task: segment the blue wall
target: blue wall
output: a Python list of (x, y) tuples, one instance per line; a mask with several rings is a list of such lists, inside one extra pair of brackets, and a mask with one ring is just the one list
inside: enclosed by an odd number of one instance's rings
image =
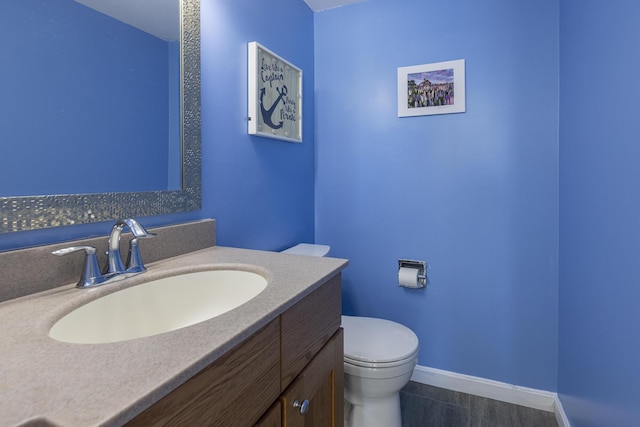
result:
[[(545, 390), (556, 389), (557, 336), (558, 94), (558, 1), (550, 0), (529, 3), (501, 0), (436, 2), (421, 0), (404, 0), (401, 8), (396, 0), (372, 0), (315, 14), (316, 114), (316, 241), (331, 245), (333, 256), (349, 258), (351, 263), (344, 275), (344, 312), (393, 319), (413, 328), (420, 340), (419, 364)], [(457, 59), (466, 59), (466, 114), (397, 118), (396, 67)], [(397, 261), (400, 257), (429, 261), (431, 283), (426, 291), (411, 291), (397, 286)]]
[[(279, 250), (302, 241), (314, 242), (314, 103), (313, 12), (300, 0), (272, 0), (268, 1), (236, 0), (202, 0), (202, 43), (203, 187), (203, 212), (217, 219), (218, 244), (272, 250)], [(297, 144), (247, 135), (247, 42), (258, 42), (303, 70), (303, 143)]]
[[(216, 218), (218, 225), (218, 243), (222, 245), (278, 250), (302, 241), (312, 242), (314, 237), (314, 189), (313, 24), (313, 12), (300, 0), (277, 0), (266, 2), (253, 2), (249, 0), (201, 0), (202, 51), (202, 105), (203, 207), (200, 211), (144, 218), (143, 225), (154, 226), (203, 218)], [(295, 144), (247, 135), (247, 42), (259, 42), (304, 70), (303, 144)], [(91, 236), (108, 234), (112, 222), (0, 234), (0, 251)], [(35, 176), (43, 182), (47, 177), (34, 172)]]
[(561, 0), (561, 56), (560, 235), (559, 371), (558, 390), (573, 427), (600, 426), (640, 426), (640, 344), (637, 330), (640, 323), (638, 268), (640, 257), (640, 199), (638, 195), (640, 147), (638, 140), (640, 129), (637, 101), (640, 97), (640, 81), (634, 73), (640, 66), (638, 51), (640, 4), (632, 0), (620, 0), (608, 3), (578, 0)]

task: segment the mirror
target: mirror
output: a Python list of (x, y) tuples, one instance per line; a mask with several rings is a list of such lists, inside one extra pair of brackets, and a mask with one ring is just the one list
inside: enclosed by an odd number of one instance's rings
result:
[[(29, 5), (28, 20), (44, 20), (30, 26), (24, 23), (31, 37), (18, 37), (15, 24), (11, 35), (2, 37), (6, 53), (10, 48), (23, 52), (19, 61), (15, 52), (11, 55), (13, 76), (2, 78), (11, 83), (12, 96), (4, 97), (0, 115), (19, 125), (12, 130), (0, 130), (6, 151), (0, 160), (0, 169), (13, 171), (5, 177), (0, 174), (0, 207), (2, 214), (0, 232), (7, 232), (110, 220), (123, 217), (155, 215), (199, 209), (201, 201), (200, 138), (200, 20), (199, 0), (113, 0), (109, 2), (90, 0), (5, 0), (0, 7), (0, 32), (8, 28), (7, 15), (16, 20), (17, 15), (10, 4)], [(159, 24), (159, 3), (166, 2), (180, 19), (175, 25)], [(83, 13), (84, 18), (70, 22), (65, 34), (51, 28), (73, 15), (55, 8), (70, 7)], [(45, 35), (71, 39), (73, 34), (83, 41), (80, 52), (68, 49), (69, 42), (44, 42)], [(82, 30), (92, 30), (98, 26), (89, 17), (107, 22), (106, 34), (75, 34)], [(169, 34), (150, 36), (145, 24), (172, 30), (180, 37)], [(134, 10), (98, 12), (93, 8), (120, 3)], [(133, 40), (124, 37), (125, 32), (146, 40), (142, 48), (133, 46)], [(70, 131), (81, 138), (65, 149), (61, 144), (73, 138), (61, 131)], [(59, 64), (47, 66), (41, 64), (47, 50)], [(44, 46), (26, 48), (26, 38), (38, 41)], [(43, 163), (39, 166), (34, 155), (40, 152), (45, 154)], [(142, 3), (149, 3), (153, 14), (143, 13)], [(38, 68), (39, 75), (26, 75), (29, 68)], [(57, 18), (46, 20), (43, 12), (56, 14)], [(65, 79), (73, 83), (69, 88), (60, 85)], [(147, 24), (129, 20), (136, 18), (146, 18)], [(115, 50), (126, 50), (126, 56), (115, 55)], [(145, 140), (154, 146), (136, 145)], [(151, 74), (154, 68), (161, 68), (161, 73)], [(53, 186), (54, 177), (64, 179)], [(122, 96), (132, 93), (134, 97), (128, 100)], [(29, 88), (35, 88), (35, 94), (27, 93)], [(71, 93), (81, 96), (72, 100)], [(95, 110), (96, 116), (88, 115)]]

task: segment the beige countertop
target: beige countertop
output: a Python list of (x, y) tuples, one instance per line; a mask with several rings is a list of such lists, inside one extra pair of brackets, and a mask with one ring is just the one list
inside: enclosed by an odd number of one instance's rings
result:
[[(347, 261), (342, 259), (310, 257), (297, 255), (221, 247), (217, 246), (150, 264), (146, 273), (118, 282), (91, 289), (77, 289), (73, 284), (0, 303), (0, 426), (12, 426), (35, 420), (61, 426), (121, 425), (135, 416), (249, 336), (346, 267)], [(252, 300), (229, 312), (196, 325), (150, 337), (109, 344), (70, 344), (56, 341), (48, 337), (48, 330), (60, 318), (77, 307), (106, 294), (147, 281), (176, 274), (220, 268), (243, 269), (263, 275), (268, 281), (268, 287)]]

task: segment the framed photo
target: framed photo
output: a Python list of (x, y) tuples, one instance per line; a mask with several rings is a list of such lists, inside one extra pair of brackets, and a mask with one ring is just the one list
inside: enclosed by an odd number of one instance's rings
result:
[(256, 42), (250, 42), (248, 48), (248, 134), (294, 142), (302, 142), (302, 70)]
[(404, 67), (398, 67), (398, 117), (456, 113), (465, 112), (465, 64), (464, 59), (444, 62)]

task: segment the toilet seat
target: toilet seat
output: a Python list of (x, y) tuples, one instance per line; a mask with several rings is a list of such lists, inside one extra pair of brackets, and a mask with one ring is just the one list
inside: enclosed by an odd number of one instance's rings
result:
[(409, 363), (416, 358), (418, 351), (418, 339), (413, 331), (401, 324), (386, 319), (349, 316), (342, 316), (342, 326), (344, 330), (344, 362), (354, 365), (371, 368), (381, 368), (397, 366)]
[(389, 362), (374, 362), (366, 361), (355, 359), (350, 357), (345, 354), (344, 359), (344, 363), (347, 363), (351, 365), (363, 367), (368, 368), (375, 368), (380, 369), (389, 368), (406, 364), (412, 362), (412, 360), (416, 358), (418, 351), (417, 347), (416, 349), (417, 350), (406, 358), (400, 360)]

